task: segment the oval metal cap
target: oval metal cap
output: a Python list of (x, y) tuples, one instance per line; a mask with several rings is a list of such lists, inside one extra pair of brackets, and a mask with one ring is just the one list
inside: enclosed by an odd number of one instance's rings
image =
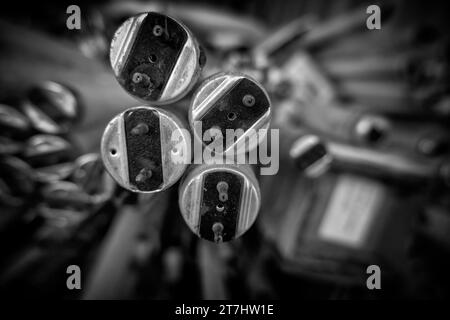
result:
[(243, 235), (253, 224), (257, 218), (261, 202), (260, 190), (256, 177), (249, 166), (226, 165), (200, 165), (194, 167), (187, 173), (180, 186), (179, 193), (179, 205), (183, 218), (191, 230), (199, 237), (217, 243), (233, 240)]
[(219, 154), (241, 154), (253, 150), (266, 137), (271, 118), (271, 104), (269, 96), (261, 84), (245, 74), (234, 72), (224, 72), (212, 76), (204, 81), (193, 96), (189, 111), (189, 122), (195, 138), (208, 148)]
[(318, 136), (311, 134), (307, 134), (300, 137), (294, 142), (289, 151), (289, 155), (294, 162), (297, 168), (299, 168), (307, 177), (316, 178), (327, 172), (330, 167), (332, 162), (332, 158), (327, 149), (325, 144)]
[(51, 81), (43, 81), (30, 88), (26, 98), (21, 105), (22, 110), (27, 116), (35, 129), (43, 133), (50, 134), (56, 134), (67, 133), (71, 128), (81, 117), (82, 109), (79, 97), (69, 88), (59, 83)]
[(184, 172), (190, 159), (190, 139), (189, 134), (179, 119), (173, 114), (167, 111), (148, 106), (138, 106), (126, 110), (112, 119), (104, 130), (101, 142), (101, 156), (106, 169), (118, 184), (127, 189), (134, 192), (150, 193), (165, 190), (176, 182)]
[(0, 104), (0, 129), (3, 131), (2, 134), (8, 133), (12, 135), (18, 134), (23, 135), (29, 133), (31, 128), (30, 121), (26, 116), (16, 109), (10, 106), (4, 104)]
[(205, 57), (196, 40), (188, 28), (178, 21), (166, 15), (154, 12), (147, 12), (128, 18), (117, 30), (111, 42), (110, 53), (110, 60), (115, 76), (120, 84), (129, 94), (138, 99), (158, 105), (170, 104), (179, 100), (186, 95), (197, 81), (205, 61)]

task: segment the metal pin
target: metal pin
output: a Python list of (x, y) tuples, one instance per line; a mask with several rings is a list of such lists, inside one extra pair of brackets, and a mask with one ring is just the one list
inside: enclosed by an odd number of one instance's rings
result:
[(227, 192), (229, 187), (227, 183), (223, 181), (220, 181), (217, 185), (217, 189), (219, 193), (219, 200), (223, 202), (227, 201), (228, 199), (228, 194)]
[(145, 168), (143, 168), (136, 177), (135, 180), (138, 183), (143, 183), (147, 180), (151, 178), (152, 174), (152, 173), (151, 169)]
[(217, 243), (221, 243), (223, 239), (222, 234), (224, 228), (222, 224), (217, 222), (218, 223), (214, 223), (213, 227), (212, 225), (212, 230), (214, 233), (214, 242)]
[(243, 104), (248, 107), (252, 107), (255, 103), (255, 97), (252, 95), (248, 94), (244, 96), (242, 100)]
[(159, 25), (155, 25), (153, 29), (153, 34), (156, 36), (161, 36), (163, 33), (163, 28)]
[(148, 133), (149, 129), (148, 125), (145, 124), (145, 123), (141, 123), (137, 125), (131, 130), (131, 134), (136, 135), (143, 135)]
[(135, 72), (132, 77), (132, 81), (137, 84), (140, 84), (144, 86), (152, 87), (153, 85), (153, 84), (149, 76), (143, 73)]

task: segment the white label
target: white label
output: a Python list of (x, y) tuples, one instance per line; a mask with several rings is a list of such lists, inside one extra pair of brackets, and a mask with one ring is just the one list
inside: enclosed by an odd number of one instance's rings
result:
[(384, 188), (377, 182), (353, 176), (344, 176), (339, 179), (332, 195), (318, 231), (320, 237), (326, 240), (353, 247), (358, 248), (362, 246), (364, 242), (376, 215), (384, 194)]

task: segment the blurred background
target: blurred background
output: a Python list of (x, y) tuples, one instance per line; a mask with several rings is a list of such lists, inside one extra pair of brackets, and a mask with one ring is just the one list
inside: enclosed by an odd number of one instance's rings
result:
[[(433, 299), (450, 298), (450, 153), (449, 38), (448, 1), (323, 1), (311, 0), (277, 1), (227, 1), (93, 1), (76, 3), (81, 7), (81, 30), (66, 29), (67, 8), (71, 3), (58, 2), (12, 3), (0, 12), (0, 294), (5, 297), (71, 299), (231, 299), (235, 298), (314, 299), (373, 299), (420, 298)], [(109, 44), (116, 28), (128, 17), (144, 11), (158, 11), (177, 18), (193, 31), (208, 56), (203, 78), (220, 71), (237, 70), (257, 78), (269, 92), (273, 107), (272, 127), (280, 129), (280, 169), (277, 175), (259, 177), (263, 203), (256, 223), (244, 236), (234, 241), (218, 245), (197, 238), (186, 225), (178, 209), (178, 184), (165, 192), (152, 195), (136, 195), (119, 188), (104, 171), (98, 154), (101, 136), (108, 121), (119, 112), (139, 104), (119, 86), (109, 64)], [(323, 146), (332, 161), (320, 163), (321, 171), (311, 170), (301, 147), (313, 137)], [(79, 265), (82, 273), (82, 290), (67, 290), (67, 266)], [(381, 30), (368, 30), (366, 8), (373, 3), (381, 7)], [(367, 266), (380, 266), (382, 290), (367, 290)], [(187, 115), (190, 96), (169, 107)]]

